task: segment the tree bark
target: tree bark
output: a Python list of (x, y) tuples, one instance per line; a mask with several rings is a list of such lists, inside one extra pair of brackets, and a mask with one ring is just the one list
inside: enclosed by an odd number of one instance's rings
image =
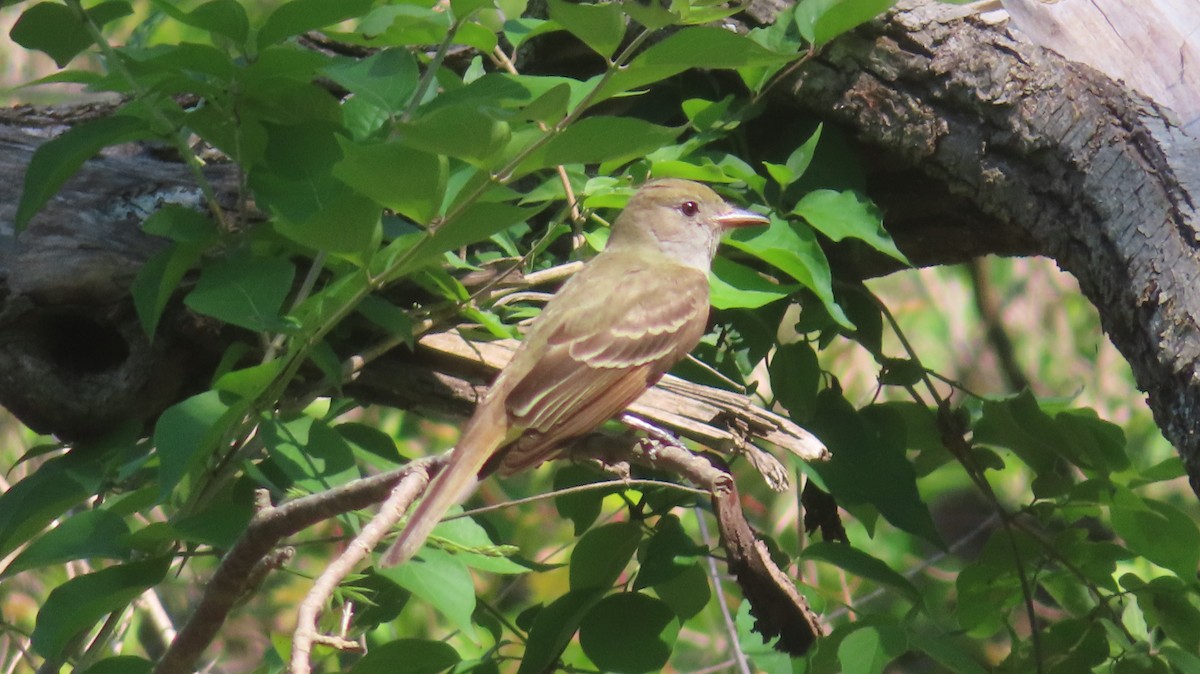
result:
[[(1200, 143), (1183, 132), (1169, 111), (1092, 70), (1026, 41), (1002, 20), (959, 6), (906, 0), (886, 16), (836, 40), (774, 91), (767, 116), (783, 123), (799, 114), (814, 115), (843, 129), (858, 142), (869, 169), (868, 192), (885, 211), (888, 228), (909, 258), (919, 265), (951, 264), (987, 254), (1050, 256), (1079, 279), (1083, 291), (1098, 308), (1104, 329), (1128, 360), (1164, 434), (1180, 450), (1195, 487), (1200, 486), (1200, 348), (1196, 317), (1200, 312), (1196, 195), (1200, 193)], [(137, 228), (143, 216), (164, 201), (195, 203), (198, 192), (182, 166), (161, 156), (111, 153), (88, 163), (22, 235), (12, 235), (12, 219), (27, 158), (47, 134), (45, 124), (31, 124), (22, 110), (0, 116), (0, 318), (0, 402), (36, 429), (70, 438), (90, 438), (130, 419), (148, 423), (166, 406), (205, 385), (223, 345), (237, 336), (179, 309), (169, 313), (153, 344), (144, 338), (129, 301), (128, 287), (138, 266), (161, 245)], [(840, 245), (830, 251), (840, 274), (861, 279), (891, 272), (895, 263)], [(211, 166), (209, 177), (231, 200), (236, 180), (232, 167)], [(767, 156), (780, 140), (774, 132), (759, 149)]]
[(1130, 364), (1160, 428), (1182, 455), (1194, 490), (1200, 491), (1200, 272), (1197, 200), (1200, 196), (1200, 143), (1182, 131), (1172, 112), (1084, 66), (1023, 40), (1018, 34), (963, 7), (905, 1), (884, 21), (874, 22), (841, 39), (795, 77), (776, 105), (792, 105), (843, 124), (865, 145), (881, 153), (868, 190), (887, 213), (887, 223), (900, 248), (918, 264), (939, 264), (985, 253), (1046, 255), (1076, 276), (1085, 295), (1096, 305), (1105, 331)]

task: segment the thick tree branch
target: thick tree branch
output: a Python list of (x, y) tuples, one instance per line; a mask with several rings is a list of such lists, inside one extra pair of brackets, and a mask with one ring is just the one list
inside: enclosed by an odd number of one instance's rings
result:
[[(839, 40), (798, 74), (777, 106), (793, 106), (834, 119), (852, 129), (861, 142), (888, 158), (872, 176), (871, 193), (885, 209), (890, 230), (911, 258), (923, 264), (985, 253), (1047, 255), (1077, 277), (1084, 292), (1097, 307), (1105, 330), (1129, 362), (1160, 427), (1184, 458), (1194, 488), (1200, 489), (1200, 278), (1197, 202), (1200, 197), (1200, 141), (1183, 133), (1170, 113), (1084, 66), (1070, 62), (961, 7), (906, 0), (888, 17)], [(964, 208), (959, 216), (941, 209), (957, 201)], [(948, 197), (913, 199), (914, 192)], [(873, 273), (869, 265), (859, 269), (864, 276)]]

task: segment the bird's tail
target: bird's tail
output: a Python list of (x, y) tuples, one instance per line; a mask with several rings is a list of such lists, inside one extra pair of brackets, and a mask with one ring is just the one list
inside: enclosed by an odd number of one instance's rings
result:
[(503, 405), (489, 405), (471, 418), (449, 460), (430, 484), (423, 498), (411, 514), (404, 528), (383, 557), (381, 564), (385, 567), (397, 565), (410, 560), (423, 545), (430, 534), (450, 508), (465, 501), (479, 483), (478, 474), (492, 454), (507, 441), (508, 425)]

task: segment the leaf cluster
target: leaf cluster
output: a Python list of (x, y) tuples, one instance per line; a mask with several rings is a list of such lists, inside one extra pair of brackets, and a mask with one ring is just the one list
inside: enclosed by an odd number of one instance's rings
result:
[[(445, 444), (416, 414), (381, 414), (341, 388), (356, 366), (431, 330), (457, 328), (478, 339), (513, 336), (538, 305), (465, 286), (462, 273), (487, 269), (544, 270), (602, 247), (607, 222), (642, 180), (674, 176), (711, 183), (733, 201), (768, 208), (771, 224), (734, 235), (712, 272), (714, 327), (680, 375), (746, 392), (813, 430), (834, 452), (828, 464), (793, 466), (853, 518), (847, 541), (831, 527), (805, 547), (799, 526), (769, 530), (772, 552), (804, 569), (806, 594), (834, 628), (808, 657), (790, 660), (757, 637), (747, 605), (729, 608), (712, 560), (716, 548), (693, 496), (665, 487), (613, 486), (579, 465), (556, 470), (554, 489), (597, 485), (556, 498), (557, 520), (571, 524), (569, 561), (541, 555), (550, 526), (514, 527), (510, 517), (445, 521), (416, 562), (392, 569), (368, 569), (342, 583), (320, 626), (368, 645), (365, 655), (318, 646), (312, 664), (327, 671), (378, 672), (603, 670), (642, 673), (749, 657), (761, 671), (878, 672), (905, 658), (923, 658), (951, 671), (1194, 671), (1200, 638), (1196, 577), (1200, 532), (1181, 508), (1155, 495), (1154, 484), (1182, 474), (1178, 462), (1136, 467), (1120, 428), (1085, 411), (1023, 395), (1007, 398), (976, 397), (929, 371), (868, 287), (839, 280), (825, 250), (846, 240), (907, 263), (883, 228), (883, 216), (838, 164), (847, 162), (826, 141), (838, 132), (812, 122), (776, 156), (754, 156), (745, 147), (767, 93), (800, 59), (891, 5), (881, 0), (809, 0), (745, 35), (711, 25), (735, 10), (707, 0), (582, 4), (552, 0), (544, 17), (526, 16), (521, 0), (452, 0), (448, 3), (293, 0), (263, 12), (234, 0), (190, 5), (68, 1), (29, 4), (11, 33), (17, 44), (49, 54), (62, 69), (42, 81), (71, 81), (124, 97), (115, 115), (77, 126), (41, 146), (29, 166), (16, 224), (23, 228), (82, 163), (106, 146), (137, 140), (165, 144), (193, 169), (207, 211), (165, 205), (142, 225), (166, 245), (143, 266), (131, 292), (143, 329), (153, 338), (167, 312), (185, 309), (243, 331), (204, 390), (167, 408), (147, 438), (132, 426), (69, 449), (42, 447), (24, 457), (32, 469), (0, 497), (0, 556), (16, 553), (2, 577), (36, 574), (52, 585), (27, 631), (32, 653), (80, 671), (149, 671), (149, 652), (127, 627), (137, 596), (178, 593), (174, 577), (211, 572), (208, 555), (231, 547), (254, 515), (256, 490), (278, 500), (337, 488)], [(954, 555), (928, 503), (949, 486), (974, 490), (993, 514), (976, 557)], [(585, 77), (521, 73), (521, 50), (554, 33), (570, 36), (606, 65)], [(870, 355), (878, 369), (879, 399), (855, 405), (824, 353), (834, 343), (852, 343)], [(320, 566), (335, 541), (362, 530), (365, 514), (344, 514), (300, 541), (304, 569)], [(204, 177), (198, 144), (217, 150), (242, 176), (237, 204), (222, 203)], [(118, 46), (109, 38), (126, 17), (152, 19), (183, 37), (158, 41), (149, 32)], [(1015, 473), (1032, 476), (1029, 492), (1014, 505), (996, 495), (993, 485)], [(254, 669), (279, 672), (290, 655), (281, 635)], [(310, 49), (304, 34), (319, 30), (343, 51)], [(496, 588), (520, 578), (531, 595), (515, 599)], [(669, 80), (689, 84), (684, 96), (655, 97)], [(687, 78), (699, 70), (732, 77), (715, 85)], [(101, 71), (72, 66), (89, 54), (104, 58)], [(546, 488), (534, 476), (513, 488)], [(523, 556), (494, 543), (520, 541)], [(104, 656), (111, 643), (134, 655)]]

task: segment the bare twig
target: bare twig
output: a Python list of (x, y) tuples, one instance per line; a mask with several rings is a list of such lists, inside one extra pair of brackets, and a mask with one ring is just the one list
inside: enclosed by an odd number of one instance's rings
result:
[(206, 586), (205, 591), (187, 623), (156, 665), (154, 674), (189, 674), (195, 670), (195, 663), (222, 626), (232, 608), (243, 596), (249, 579), (260, 562), (267, 557), (281, 540), (325, 519), (384, 501), (395, 485), (414, 471), (430, 471), (444, 462), (443, 457), (431, 457), (413, 462), (397, 470), (356, 481), (322, 493), (304, 497), (276, 506), (263, 507), (253, 517), (244, 533), (229, 551)]
[[(722, 578), (717, 566), (716, 559), (710, 555), (706, 559), (706, 570), (715, 593), (722, 619), (738, 671), (744, 674), (751, 674), (750, 664), (746, 655), (741, 647), (734, 618), (729, 608), (727, 600), (722, 589)], [(703, 513), (700, 509), (696, 508), (696, 516), (700, 534), (705, 546), (711, 550), (714, 546)]]
[(329, 564), (319, 576), (299, 607), (290, 662), (291, 674), (308, 674), (311, 649), (313, 642), (327, 643), (331, 637), (320, 635), (317, 630), (317, 617), (336, 588), (393, 528), (412, 504), (425, 491), (431, 477), (431, 471), (427, 469), (411, 470), (393, 489), (378, 513), (349, 544), (345, 551)]

